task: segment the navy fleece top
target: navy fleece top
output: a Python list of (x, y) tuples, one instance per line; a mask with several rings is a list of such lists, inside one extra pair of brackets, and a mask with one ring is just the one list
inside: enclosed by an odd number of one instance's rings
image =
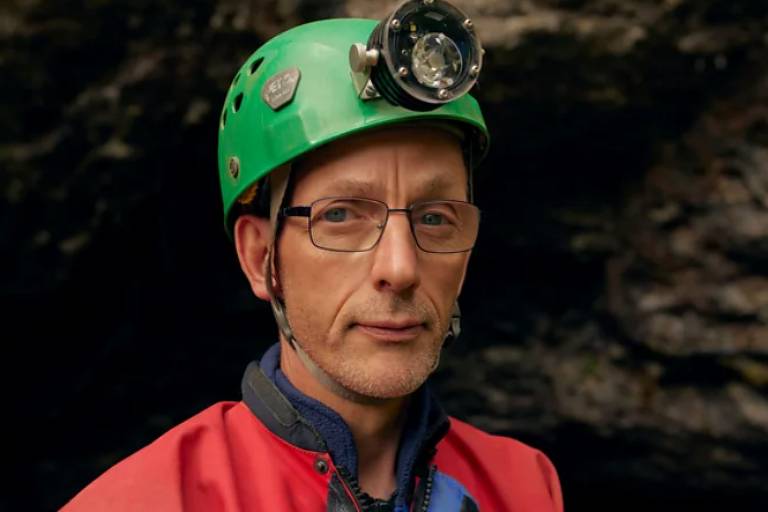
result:
[[(278, 388), (301, 415), (308, 420), (324, 439), (335, 465), (344, 468), (357, 479), (358, 473), (358, 461), (357, 452), (352, 434), (347, 424), (336, 412), (319, 402), (305, 395), (294, 387), (279, 367), (280, 355), (280, 344), (276, 343), (266, 351), (260, 362), (260, 367), (263, 372)], [(402, 506), (408, 501), (412, 488), (412, 479), (414, 467), (423, 451), (431, 450), (448, 429), (448, 419), (425, 383), (416, 391), (412, 398), (401, 439), (396, 461), (396, 475), (397, 489), (395, 493), (395, 506)]]

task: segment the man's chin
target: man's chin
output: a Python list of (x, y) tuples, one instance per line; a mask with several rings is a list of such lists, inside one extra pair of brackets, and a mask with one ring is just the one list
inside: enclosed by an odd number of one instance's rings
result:
[(416, 391), (427, 379), (436, 365), (435, 357), (427, 358), (423, 357), (418, 359), (410, 358), (403, 360), (390, 357), (375, 357), (368, 360), (347, 361), (340, 364), (334, 363), (320, 365), (327, 374), (344, 388), (360, 396), (375, 399), (392, 399), (404, 397)]

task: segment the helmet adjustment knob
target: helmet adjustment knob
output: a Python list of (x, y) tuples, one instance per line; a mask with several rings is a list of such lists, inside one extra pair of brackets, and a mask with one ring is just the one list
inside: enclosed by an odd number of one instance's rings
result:
[(350, 48), (349, 56), (350, 66), (353, 71), (358, 73), (362, 72), (378, 63), (379, 55), (379, 51), (375, 49), (368, 50), (364, 44), (360, 43), (355, 43)]

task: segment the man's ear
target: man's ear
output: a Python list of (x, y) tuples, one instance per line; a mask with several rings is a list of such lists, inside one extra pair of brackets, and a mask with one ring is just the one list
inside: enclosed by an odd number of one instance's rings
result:
[(258, 297), (268, 302), (269, 298), (265, 281), (266, 277), (266, 267), (269, 263), (269, 249), (271, 238), (271, 227), (269, 219), (248, 215), (241, 215), (237, 220), (234, 226), (235, 245), (240, 265), (250, 284), (252, 291)]

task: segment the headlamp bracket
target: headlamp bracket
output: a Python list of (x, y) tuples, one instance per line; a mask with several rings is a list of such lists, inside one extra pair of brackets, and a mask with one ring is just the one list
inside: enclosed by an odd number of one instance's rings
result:
[(365, 101), (380, 98), (382, 97), (370, 79), (372, 67), (378, 63), (379, 53), (377, 50), (368, 50), (365, 44), (361, 43), (355, 43), (350, 48), (349, 56), (350, 66), (352, 71), (351, 75), (355, 90), (359, 98)]

